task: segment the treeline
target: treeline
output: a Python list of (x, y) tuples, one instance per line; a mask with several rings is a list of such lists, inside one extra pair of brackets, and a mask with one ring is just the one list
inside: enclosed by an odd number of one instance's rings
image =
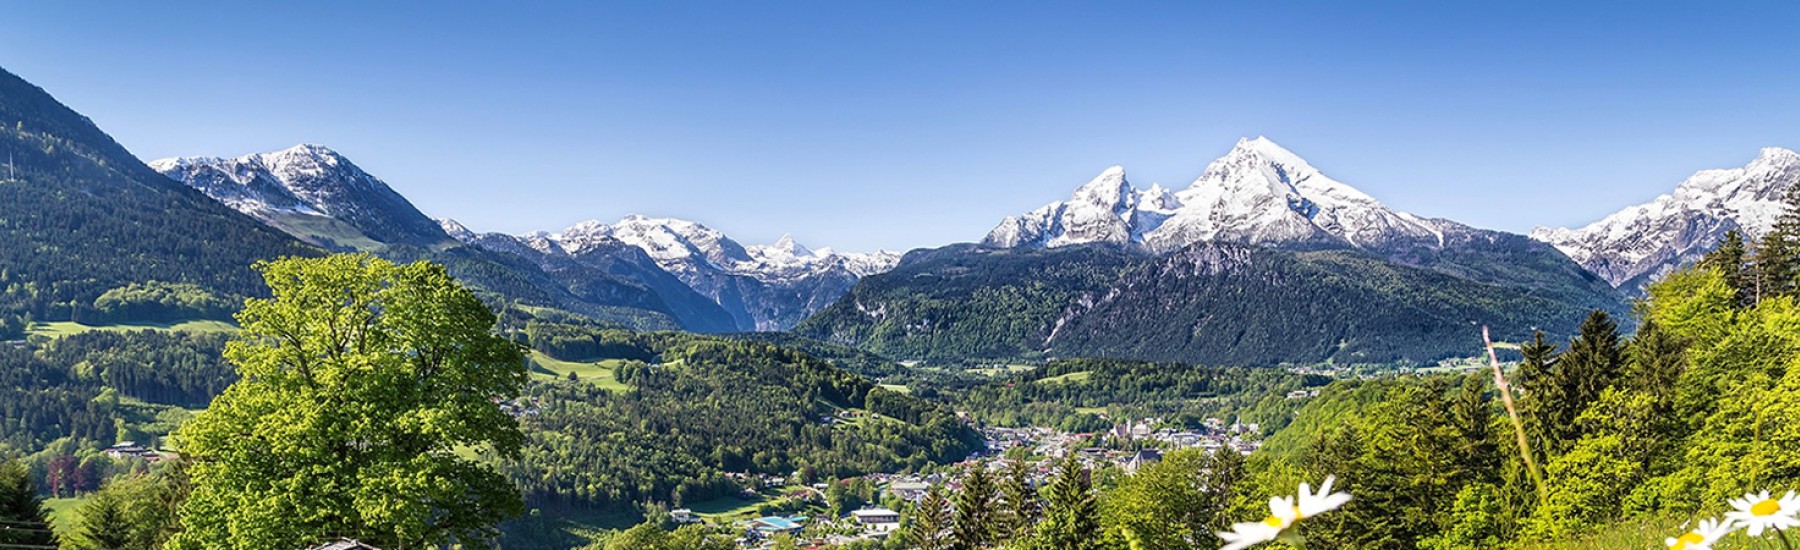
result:
[(60, 337), (34, 346), (0, 346), (0, 451), (22, 454), (36, 453), (58, 440), (77, 441), (76, 448), (96, 448), (129, 439), (149, 444), (149, 438), (167, 433), (175, 427), (165, 414), (171, 407), (204, 408), (211, 398), (237, 378), (234, 370), (219, 357), (227, 335), (179, 331), (94, 331)]
[(1033, 355), (1050, 334), (1059, 313), (1085, 295), (1100, 293), (1140, 256), (1105, 245), (1076, 246), (1045, 250), (987, 249), (966, 244), (934, 250), (913, 252), (893, 271), (863, 278), (844, 297), (798, 325), (792, 332), (830, 342), (851, 345), (896, 359), (957, 359), (975, 357), (1001, 358)]
[[(1056, 360), (1044, 366), (954, 394), (956, 406), (991, 424), (1003, 426), (1050, 426), (1073, 432), (1089, 432), (1107, 429), (1120, 419), (1159, 417), (1172, 426), (1199, 427), (1207, 417), (1216, 417), (1229, 421), (1241, 416), (1244, 423), (1257, 423), (1270, 433), (1283, 426), (1304, 401), (1285, 398), (1287, 392), (1326, 385), (1331, 379), (1319, 376), (1293, 374), (1281, 369), (1204, 367), (1184, 364), (1102, 359)], [(1102, 419), (1092, 410), (1105, 409), (1113, 419)]]
[(1608, 287), (1604, 294), (1586, 293), (1566, 279), (1552, 278), (1530, 287), (1503, 286), (1461, 278), (1430, 269), (1397, 263), (1355, 250), (1296, 252), (1228, 243), (1198, 243), (1129, 271), (1092, 305), (1084, 304), (1058, 320), (1056, 333), (1045, 345), (1058, 355), (1115, 357), (1235, 365), (1393, 363), (1427, 364), (1444, 358), (1474, 356), (1481, 348), (1480, 336), (1468, 328), (1473, 321), (1492, 327), (1496, 338), (1511, 342), (1528, 338), (1536, 326), (1555, 335), (1570, 335), (1587, 312), (1598, 307), (1622, 313), (1626, 304)]
[[(1509, 375), (1530, 452), (1522, 455), (1488, 374), (1339, 384), (1304, 410), (1291, 428), (1276, 437), (1250, 468), (1260, 490), (1240, 496), (1245, 519), (1254, 514), (1255, 494), (1333, 473), (1356, 498), (1342, 512), (1302, 526), (1308, 542), (1349, 547), (1489, 548), (1518, 541), (1575, 540), (1625, 521), (1673, 527), (1724, 511), (1727, 501), (1761, 489), (1780, 493), (1800, 485), (1800, 372), (1800, 307), (1795, 298), (1800, 286), (1800, 226), (1792, 216), (1752, 254), (1735, 234), (1694, 268), (1678, 272), (1651, 286), (1635, 335), (1620, 334), (1616, 320), (1598, 311), (1589, 317), (1576, 337), (1562, 345), (1539, 337), (1522, 347), (1523, 361)], [(1651, 533), (1639, 538), (1651, 544), (1665, 534)]]
[(765, 344), (674, 333), (633, 333), (601, 329), (591, 339), (578, 338), (581, 328), (537, 324), (527, 329), (533, 346), (552, 354), (578, 354), (584, 361), (605, 358), (635, 359), (615, 369), (614, 377), (629, 388), (613, 392), (583, 381), (537, 383), (528, 388), (526, 398), (538, 410), (524, 417), (528, 442), (521, 459), (501, 466), (534, 504), (600, 508), (628, 507), (644, 501), (691, 503), (738, 493), (741, 488), (727, 473), (789, 474), (800, 469), (826, 479), (953, 461), (981, 448), (983, 439), (942, 405), (881, 389), (865, 379), (804, 353)]

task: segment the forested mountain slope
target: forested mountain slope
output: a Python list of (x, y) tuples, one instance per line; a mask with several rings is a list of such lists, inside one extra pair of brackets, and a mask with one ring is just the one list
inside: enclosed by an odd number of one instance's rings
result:
[[(1598, 280), (1579, 278), (1580, 270), (1537, 286), (1528, 285), (1529, 275), (1548, 272), (1518, 263), (1494, 262), (1487, 278), (1516, 278), (1519, 284), (1483, 284), (1435, 269), (1388, 261), (1356, 249), (1290, 251), (1246, 245), (1202, 242), (1160, 258), (1102, 245), (1040, 249), (993, 249), (967, 245), (911, 254), (892, 273), (866, 278), (845, 299), (799, 326), (795, 332), (900, 358), (950, 359), (1085, 356), (1245, 365), (1288, 363), (1425, 361), (1478, 354), (1479, 325), (1491, 325), (1499, 338), (1523, 339), (1534, 328), (1568, 335), (1591, 308), (1623, 313), (1624, 301)], [(1526, 246), (1543, 247), (1519, 237)]]
[(316, 249), (261, 224), (151, 170), (83, 116), (60, 103), (43, 90), (4, 70), (0, 70), (0, 155), (8, 165), (0, 174), (0, 316), (32, 315), (35, 319), (68, 319), (92, 313), (94, 300), (110, 289), (143, 282), (188, 283), (220, 297), (242, 297), (266, 291), (250, 266), (259, 259), (318, 253)]

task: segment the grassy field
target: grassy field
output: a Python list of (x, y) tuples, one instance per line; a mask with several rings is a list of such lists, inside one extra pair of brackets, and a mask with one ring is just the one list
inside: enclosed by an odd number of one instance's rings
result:
[(628, 387), (614, 379), (613, 371), (624, 360), (610, 359), (594, 362), (576, 362), (559, 360), (537, 351), (533, 351), (530, 356), (532, 363), (532, 377), (542, 380), (567, 380), (571, 372), (581, 380), (610, 391), (622, 391)]
[(1038, 383), (1048, 384), (1069, 383), (1082, 382), (1091, 379), (1092, 371), (1079, 371), (1053, 377), (1038, 380)]
[(905, 385), (887, 384), (880, 384), (879, 386), (887, 390), (900, 393), (904, 393), (911, 394), (911, 388)]
[(239, 329), (229, 322), (210, 320), (196, 320), (176, 323), (131, 323), (100, 325), (88, 325), (65, 321), (34, 324), (28, 333), (52, 338), (97, 330), (116, 331), (149, 330), (181, 330), (201, 332), (232, 332)]
[(81, 504), (86, 501), (86, 496), (73, 498), (60, 498), (46, 499), (44, 503), (49, 512), (50, 521), (58, 532), (65, 532), (72, 527), (78, 519), (78, 509)]
[(995, 377), (1008, 374), (1033, 370), (1036, 366), (1012, 364), (1001, 367), (994, 367), (971, 369), (968, 371), (990, 377)]
[(692, 504), (688, 506), (695, 514), (713, 523), (728, 524), (734, 521), (753, 519), (760, 516), (756, 513), (756, 507), (771, 500), (759, 494), (755, 500), (745, 500), (734, 497), (723, 497), (707, 501)]

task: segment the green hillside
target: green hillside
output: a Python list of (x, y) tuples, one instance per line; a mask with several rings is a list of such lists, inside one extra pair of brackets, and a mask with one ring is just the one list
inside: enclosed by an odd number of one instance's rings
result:
[(135, 283), (155, 281), (192, 284), (227, 300), (266, 292), (249, 266), (257, 260), (282, 256), (316, 254), (317, 250), (234, 211), (151, 170), (87, 119), (17, 76), (0, 69), (0, 157), (10, 162), (12, 178), (0, 183), (0, 244), (0, 304), (0, 316), (29, 314), (39, 320), (79, 320), (92, 313), (94, 300), (109, 290)]

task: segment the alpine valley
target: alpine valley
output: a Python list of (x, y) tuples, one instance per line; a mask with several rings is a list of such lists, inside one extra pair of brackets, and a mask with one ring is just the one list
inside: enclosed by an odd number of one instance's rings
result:
[[(1186, 548), (1213, 543), (1232, 517), (1266, 515), (1267, 489), (1345, 472), (1359, 499), (1341, 514), (1361, 523), (1309, 523), (1341, 547), (1483, 548), (1486, 541), (1563, 539), (1568, 518), (1592, 507), (1652, 507), (1692, 501), (1733, 474), (1770, 402), (1772, 446), (1752, 453), (1792, 478), (1796, 433), (1794, 301), (1800, 290), (1800, 250), (1757, 265), (1738, 241), (1800, 242), (1800, 154), (1769, 147), (1743, 167), (1700, 171), (1665, 195), (1582, 227), (1508, 233), (1393, 209), (1263, 136), (1194, 159), (1199, 176), (1182, 189), (1135, 186), (1122, 166), (1107, 167), (1063, 200), (1001, 220), (986, 234), (897, 253), (808, 248), (791, 237), (749, 246), (699, 221), (631, 215), (524, 234), (488, 233), (426, 211), (339, 151), (311, 143), (273, 152), (140, 160), (88, 119), (20, 77), (0, 75), (0, 548), (283, 548), (358, 535), (389, 547), (638, 548), (778, 548), (809, 528), (819, 548), (898, 548), (948, 533), (978, 542), (929, 548), (998, 548), (1006, 536), (1047, 548)], [(1487, 353), (1487, 332), (1516, 366), (1526, 410), (1553, 482), (1538, 495), (1614, 491), (1531, 506), (1528, 468), (1500, 455), (1513, 444), (1484, 378), (1457, 370)], [(111, 522), (152, 525), (126, 539), (99, 539)], [(1650, 457), (1624, 466), (1583, 469), (1626, 450)], [(1142, 538), (1183, 520), (1199, 526), (1180, 536)], [(1186, 505), (1206, 510), (1165, 521), (1165, 510)], [(1500, 533), (1500, 516), (1532, 527)], [(1425, 544), (1460, 532), (1476, 542)], [(1626, 498), (1614, 478), (1647, 488)], [(467, 531), (427, 532), (463, 521)]]

